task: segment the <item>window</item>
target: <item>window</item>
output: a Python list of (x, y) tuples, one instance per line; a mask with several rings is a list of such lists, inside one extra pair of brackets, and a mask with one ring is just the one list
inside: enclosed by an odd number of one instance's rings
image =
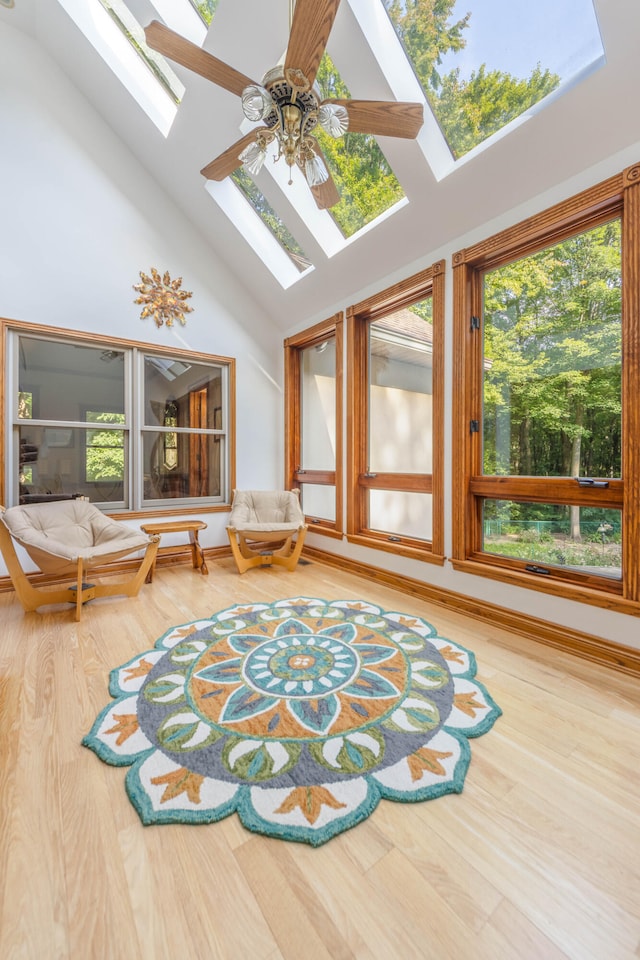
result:
[(383, 4), (455, 160), (497, 135), (507, 126), (531, 115), (545, 99), (564, 90), (604, 63), (603, 47), (592, 0), (570, 0), (548, 6), (542, 16), (540, 6), (524, 0), (511, 0), (507, 3), (400, 3), (395, 0), (383, 0)]
[(167, 500), (179, 500), (185, 506), (211, 507), (228, 502), (233, 470), (233, 445), (228, 433), (234, 361), (185, 352), (145, 351), (121, 341), (107, 344), (76, 336), (49, 338), (46, 328), (8, 324), (7, 382), (8, 422), (12, 424), (13, 442), (6, 444), (6, 502), (15, 503), (81, 494), (103, 508), (139, 510), (164, 507)]
[(342, 379), (343, 323), (342, 314), (338, 313), (328, 320), (285, 341), (286, 424), (286, 440), (287, 486), (300, 488), (302, 506), (312, 530), (332, 536), (342, 536), (342, 416)]
[(443, 260), (427, 270), (355, 306), (348, 309), (348, 386), (349, 422), (347, 480), (348, 493), (347, 510), (348, 537), (350, 541), (440, 563), (444, 562), (442, 517), (443, 395), (443, 320), (444, 264)]
[(640, 380), (637, 276), (640, 258), (640, 240), (634, 215), (640, 203), (637, 166), (499, 235), (454, 255), (456, 362), (459, 380), (454, 393), (454, 567), (546, 591), (624, 609), (640, 600), (637, 552), (639, 509), (640, 458), (635, 437)]

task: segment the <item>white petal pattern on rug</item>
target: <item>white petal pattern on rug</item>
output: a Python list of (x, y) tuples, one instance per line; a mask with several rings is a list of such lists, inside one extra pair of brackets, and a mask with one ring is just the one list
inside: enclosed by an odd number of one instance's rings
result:
[(236, 812), (247, 829), (276, 837), (318, 845), (369, 817), (381, 799), (417, 802), (462, 790), (470, 759), (469, 739), (487, 732), (502, 712), (476, 677), (475, 655), (438, 633), (435, 627), (421, 618), (382, 609), (363, 600), (327, 601), (299, 596), (269, 604), (235, 605), (210, 617), (172, 628), (150, 649), (111, 672), (110, 693), (116, 700), (102, 711), (83, 742), (108, 764), (132, 765), (126, 777), (127, 792), (144, 823), (210, 823)]

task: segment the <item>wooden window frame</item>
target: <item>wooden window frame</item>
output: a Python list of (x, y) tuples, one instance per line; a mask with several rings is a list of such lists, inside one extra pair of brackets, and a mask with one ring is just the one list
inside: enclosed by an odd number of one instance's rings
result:
[[(636, 615), (640, 613), (640, 446), (636, 441), (640, 431), (640, 265), (640, 163), (532, 217), (453, 255), (454, 317), (452, 489), (453, 496), (452, 565), (457, 570)], [(481, 317), (483, 274), (619, 217), (621, 221), (622, 321), (622, 479), (610, 480), (605, 491), (580, 488), (578, 497), (573, 478), (502, 477), (482, 475), (482, 333), (471, 324), (471, 317)], [(527, 562), (493, 555), (482, 551), (482, 507), (484, 499), (541, 502), (614, 508), (622, 510), (622, 580), (609, 579), (558, 567), (543, 575), (526, 570)], [(481, 430), (471, 433), (470, 422), (477, 419)]]
[[(74, 343), (107, 350), (114, 349), (144, 356), (153, 356), (225, 366), (228, 393), (227, 442), (228, 446), (227, 461), (228, 483), (227, 498), (218, 502), (205, 498), (189, 497), (181, 500), (150, 504), (144, 500), (144, 491), (137, 491), (140, 501), (138, 506), (103, 508), (109, 516), (127, 518), (175, 515), (178, 509), (184, 515), (229, 512), (231, 495), (235, 485), (236, 465), (235, 414), (236, 376), (234, 358), (181, 349), (152, 345), (146, 342), (129, 340), (5, 318), (0, 318), (0, 369), (6, 373), (9, 356), (9, 335), (32, 336), (47, 340)], [(9, 399), (6, 389), (7, 377), (3, 376), (0, 397), (4, 414), (0, 431), (0, 502), (7, 505), (6, 464), (13, 464), (14, 456), (10, 447), (14, 425), (9, 416)], [(131, 447), (133, 452), (132, 461), (129, 465), (129, 477), (139, 468), (139, 443), (145, 426), (136, 417), (126, 427), (134, 437)], [(135, 403), (130, 384), (126, 395)], [(83, 423), (83, 428), (92, 427)]]
[[(307, 483), (335, 487), (335, 522), (312, 515), (306, 515), (306, 520), (312, 532), (341, 539), (343, 535), (342, 452), (343, 446), (343, 375), (344, 319), (341, 311), (331, 317), (289, 338), (284, 341), (285, 400), (285, 483), (289, 490)], [(335, 403), (336, 415), (335, 432), (336, 442), (335, 471), (306, 470), (302, 463), (301, 389), (300, 360), (303, 350), (321, 343), (328, 339), (334, 339), (336, 360), (335, 381)]]
[[(347, 353), (349, 373), (347, 387), (347, 541), (365, 546), (441, 565), (445, 562), (444, 549), (444, 301), (445, 261), (441, 260), (417, 274), (347, 309)], [(432, 297), (433, 357), (433, 385), (432, 474), (380, 473), (374, 476), (369, 475), (367, 462), (368, 330), (370, 323), (404, 307), (408, 307), (428, 297)], [(431, 493), (433, 506), (432, 537), (430, 541), (373, 530), (367, 527), (367, 502), (369, 489)]]

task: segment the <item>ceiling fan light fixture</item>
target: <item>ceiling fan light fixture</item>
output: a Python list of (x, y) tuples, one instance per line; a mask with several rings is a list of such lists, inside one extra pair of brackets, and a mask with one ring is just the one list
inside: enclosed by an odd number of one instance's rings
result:
[(239, 154), (238, 159), (240, 160), (247, 172), (255, 176), (259, 173), (263, 165), (267, 155), (266, 144), (263, 142), (255, 141), (251, 143)]
[(329, 177), (328, 171), (321, 157), (314, 153), (313, 155), (306, 158), (304, 164), (304, 172), (307, 181), (310, 187), (318, 186), (326, 181)]
[(318, 113), (318, 121), (323, 130), (333, 137), (338, 138), (342, 136), (348, 131), (349, 119), (348, 113), (345, 107), (339, 104), (326, 103), (320, 106)]
[(274, 109), (274, 105), (270, 92), (264, 87), (257, 84), (251, 84), (244, 88), (241, 98), (243, 112), (246, 118), (251, 121), (265, 120)]

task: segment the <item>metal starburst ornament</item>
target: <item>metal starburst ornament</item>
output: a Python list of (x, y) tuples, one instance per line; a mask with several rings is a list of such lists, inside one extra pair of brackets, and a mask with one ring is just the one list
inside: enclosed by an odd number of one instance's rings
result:
[(140, 293), (133, 303), (144, 305), (140, 315), (142, 320), (152, 315), (158, 328), (164, 324), (168, 327), (172, 326), (176, 319), (183, 326), (187, 323), (184, 314), (192, 312), (193, 308), (184, 302), (193, 295), (192, 293), (181, 289), (182, 276), (172, 281), (168, 270), (162, 275), (152, 266), (151, 271), (151, 277), (140, 270), (140, 276), (142, 283), (133, 285), (133, 289)]

